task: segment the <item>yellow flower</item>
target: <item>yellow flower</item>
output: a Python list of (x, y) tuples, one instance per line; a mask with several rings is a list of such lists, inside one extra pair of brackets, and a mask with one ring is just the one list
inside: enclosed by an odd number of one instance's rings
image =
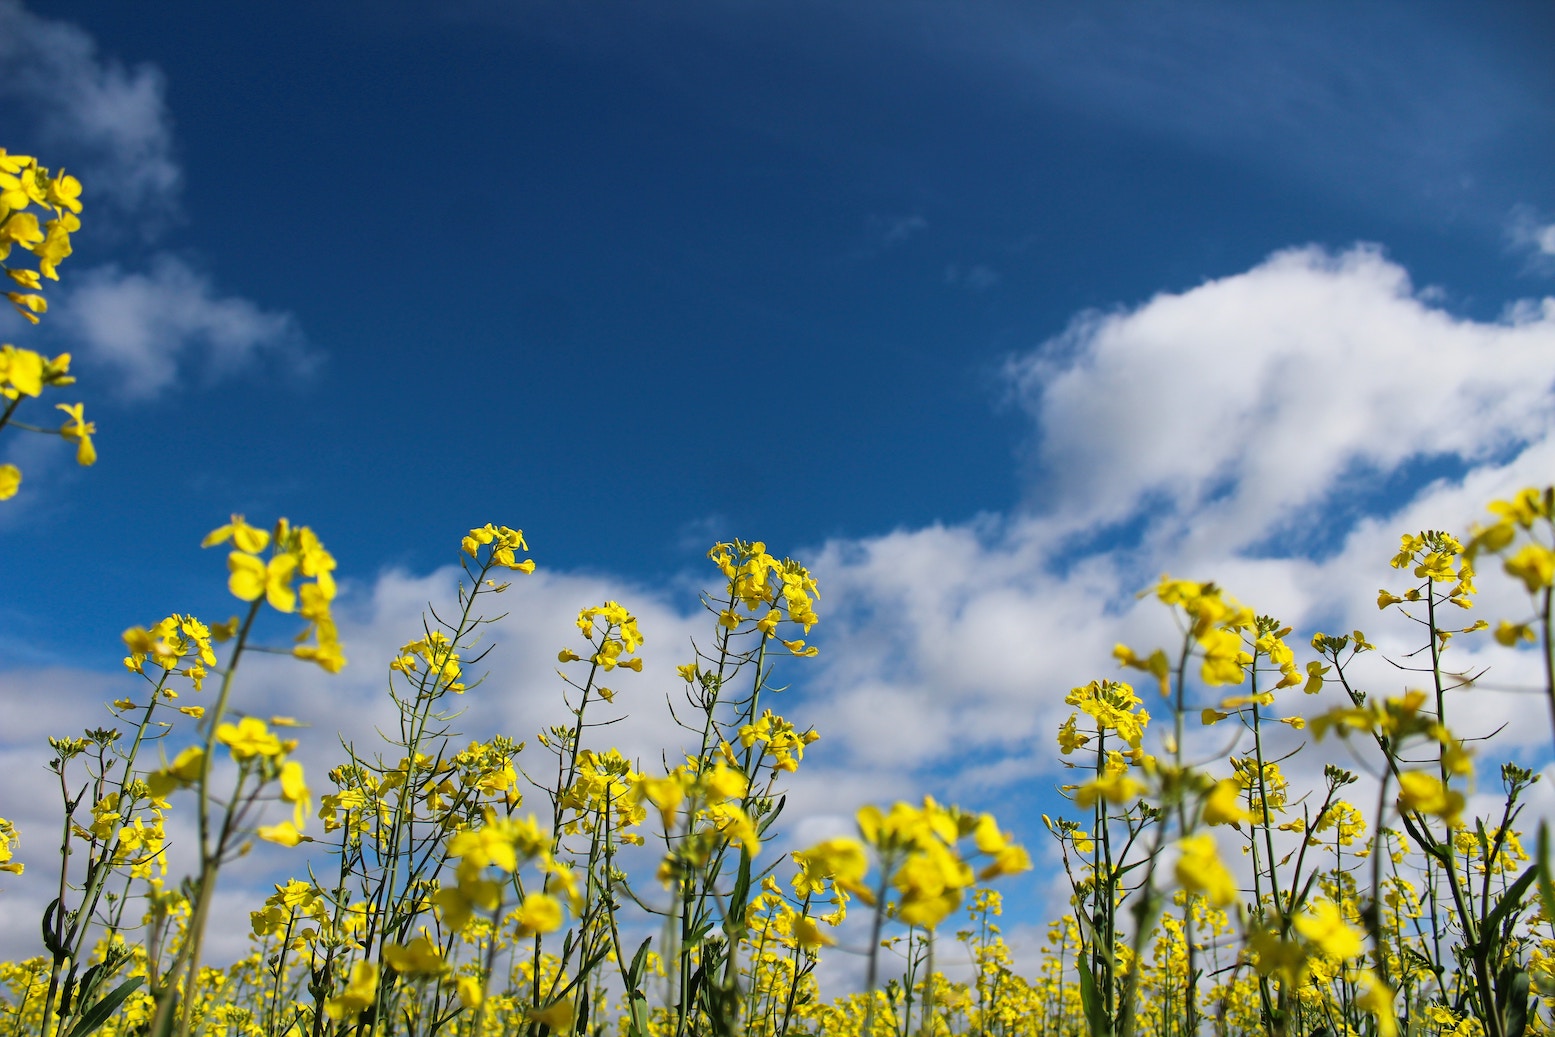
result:
[(548, 1026), (553, 1034), (565, 1034), (573, 1032), (575, 1017), (575, 1010), (571, 998), (561, 998), (544, 1008), (532, 1009), (525, 1014), (530, 1021)]
[(759, 853), (761, 844), (754, 821), (738, 804), (730, 802), (712, 804), (701, 813), (728, 844), (739, 843), (752, 858)]
[(47, 312), (47, 301), (42, 295), (12, 291), (5, 294), (19, 313), (31, 323), (36, 324), (40, 321), (38, 314)]
[(633, 786), (634, 796), (640, 801), (645, 799), (659, 809), (664, 829), (668, 830), (672, 827), (675, 814), (684, 798), (686, 789), (686, 774), (678, 768), (662, 779), (643, 775), (639, 776)]
[(390, 943), (383, 948), (383, 959), (399, 974), (412, 977), (425, 977), (441, 975), (448, 967), (439, 948), (423, 933), (405, 945)]
[(720, 761), (714, 768), (701, 775), (699, 781), (710, 802), (742, 798), (749, 789), (749, 781), (744, 773), (730, 768)]
[(15, 496), (19, 489), (22, 479), (22, 474), (19, 468), (11, 463), (0, 464), (0, 500), (6, 500)]
[[(41, 228), (36, 214), (28, 212), (14, 212), (0, 228), (0, 259), (8, 255), (12, 241), (26, 248), (31, 248), (45, 239), (44, 232)], [(0, 201), (0, 206), (4, 205), (4, 201)]]
[(279, 780), (281, 787), (281, 800), (294, 804), (294, 823), (300, 827), (310, 804), (310, 790), (306, 784), (302, 765), (295, 761), (287, 761), (282, 766), (279, 773)]
[(325, 1012), (332, 1020), (354, 1019), (373, 1003), (376, 997), (378, 976), (378, 966), (373, 962), (359, 961), (354, 964), (345, 990), (337, 997), (326, 999)]
[(1458, 824), (1460, 815), (1466, 803), (1462, 793), (1448, 788), (1434, 775), (1421, 771), (1410, 771), (1399, 774), (1400, 790), (1397, 803), (1401, 810), (1413, 810), (1442, 817), (1451, 825)]
[(539, 933), (551, 933), (560, 928), (563, 918), (562, 903), (555, 897), (545, 893), (534, 892), (527, 895), (520, 906), (514, 913), (517, 928), (516, 935), (520, 939)]
[(1072, 714), (1059, 729), (1058, 740), (1060, 750), (1063, 755), (1070, 755), (1078, 748), (1082, 747), (1090, 741), (1090, 737), (1078, 732), (1076, 723), (1078, 714)]
[(1106, 773), (1093, 780), (1082, 785), (1076, 790), (1075, 803), (1082, 809), (1091, 809), (1100, 800), (1104, 799), (1108, 802), (1118, 805), (1123, 805), (1131, 802), (1140, 797), (1146, 790), (1146, 785), (1128, 776), (1126, 773)]
[(818, 655), (819, 648), (815, 646), (807, 646), (803, 639), (788, 640), (779, 638), (780, 642), (789, 650), (792, 655), (799, 657), (813, 657)]
[(821, 879), (830, 878), (837, 887), (858, 896), (870, 905), (876, 902), (872, 892), (863, 882), (868, 870), (868, 860), (864, 846), (859, 840), (847, 837), (840, 837), (827, 840), (807, 850), (792, 855), (801, 868), (793, 881), (796, 892), (803, 896), (817, 889)]
[(979, 818), (974, 833), (975, 845), (979, 851), (992, 857), (993, 861), (978, 872), (978, 881), (984, 881), (1002, 875), (1017, 874), (1031, 869), (1032, 865), (1028, 852), (1022, 847), (1010, 841), (1010, 833), (1002, 832), (991, 814), (984, 813)]
[(1506, 573), (1522, 580), (1530, 594), (1550, 586), (1555, 579), (1555, 553), (1541, 544), (1533, 543), (1526, 545), (1503, 563)]
[[(216, 732), (216, 740), (228, 746), (234, 759), (241, 762), (255, 757), (276, 758), (282, 756), (289, 750), (289, 746), (271, 733), (263, 720), (255, 717), (243, 717), (238, 724), (224, 723), (218, 726)], [(290, 747), (295, 747), (295, 743), (290, 743)]]
[(834, 945), (837, 941), (832, 935), (821, 930), (808, 916), (798, 915), (793, 918), (793, 931), (796, 940), (803, 949), (813, 951), (825, 945)]
[(260, 826), (256, 831), (258, 838), (287, 847), (295, 847), (306, 838), (292, 821), (288, 820), (272, 826)]
[(460, 881), (457, 886), (450, 886), (439, 889), (432, 899), (439, 910), (445, 923), (454, 931), (462, 931), (469, 923), (476, 907), (488, 911), (495, 910), (500, 902), (502, 888), (495, 882), (482, 879)]
[(1240, 892), (1235, 880), (1220, 859), (1214, 838), (1206, 832), (1181, 839), (1178, 845), (1179, 855), (1175, 867), (1176, 880), (1186, 889), (1204, 894), (1211, 904), (1218, 907), (1225, 907), (1237, 902)]
[(12, 172), (0, 172), (0, 206), (15, 210), (25, 209), (33, 204), (45, 204), (47, 197), (47, 181), (35, 162), (31, 162)]
[(1113, 653), (1120, 665), (1142, 670), (1156, 677), (1163, 695), (1168, 695), (1170, 691), (1169, 681), (1170, 663), (1162, 649), (1156, 649), (1147, 657), (1141, 657), (1128, 646), (1120, 643), (1115, 645)]
[(62, 168), (58, 173), (47, 185), (46, 202), (57, 210), (68, 209), (72, 212), (79, 214), (83, 208), (79, 198), (83, 187), (78, 179), (66, 174)]
[(252, 602), (263, 596), (276, 611), (290, 614), (296, 607), (296, 594), (291, 585), (295, 575), (298, 559), (290, 553), (273, 556), (267, 563), (252, 555), (239, 551), (229, 553), (228, 564), (230, 573), (229, 588), (232, 594), (241, 600)]
[(45, 363), (43, 357), (38, 353), (7, 344), (0, 348), (0, 386), (8, 383), (9, 387), (3, 394), (6, 398), (16, 399), (18, 394), (33, 397), (40, 396), (44, 385)]
[(482, 977), (473, 975), (466, 975), (459, 978), (456, 984), (456, 993), (460, 1002), (465, 1008), (473, 1010), (480, 1007), (485, 999), (485, 992)]
[(1202, 816), (1204, 822), (1209, 825), (1236, 824), (1253, 820), (1252, 816), (1241, 804), (1243, 786), (1236, 779), (1224, 779), (1217, 782), (1206, 798)]
[(95, 423), (85, 421), (83, 415), (83, 404), (79, 403), (73, 405), (59, 404), (55, 408), (66, 413), (68, 420), (59, 430), (59, 434), (68, 441), (77, 443), (77, 462), (83, 466), (90, 466), (96, 463), (97, 455), (91, 437), (96, 430)]
[(1368, 985), (1355, 1000), (1356, 1004), (1372, 1014), (1377, 1022), (1378, 1037), (1398, 1037), (1398, 1020), (1393, 1007), (1395, 992), (1368, 970), (1366, 974), (1368, 981)]
[[(49, 220), (45, 226), (46, 233), (42, 242), (31, 247), (32, 251), (39, 260), (39, 268), (41, 273), (52, 280), (58, 280), (57, 264), (73, 253), (69, 235), (80, 228), (80, 221), (72, 214), (67, 213), (61, 215), (59, 219)], [(27, 216), (32, 214), (21, 214)]]
[(1364, 945), (1360, 934), (1348, 925), (1338, 907), (1334, 903), (1324, 900), (1312, 904), (1305, 913), (1298, 915), (1293, 922), (1298, 932), (1330, 958), (1341, 961), (1359, 956), (1364, 951)]
[(270, 541), (270, 535), (267, 531), (248, 525), (242, 515), (232, 515), (230, 523), (211, 532), (202, 540), (201, 547), (206, 548), (230, 541), (241, 551), (255, 555), (266, 548)]
[(1204, 650), (1204, 657), (1200, 676), (1207, 685), (1241, 684), (1245, 676), (1244, 667), (1253, 660), (1243, 648), (1242, 637), (1237, 631), (1228, 629), (1216, 629), (1207, 632), (1199, 641)]
[(19, 837), (13, 824), (4, 818), (0, 818), (0, 871), (18, 875), (23, 874), (24, 864), (13, 860), (15, 848), (19, 842)]
[[(321, 638), (317, 646), (299, 645), (293, 648), (292, 654), (298, 658), (314, 662), (327, 672), (338, 673), (348, 663), (340, 644), (337, 640)], [(310, 590), (312, 585), (305, 585), (304, 591)], [(461, 690), (459, 686), (453, 686), (453, 690)]]
[[(1525, 641), (1531, 643), (1535, 641), (1536, 637), (1530, 625), (1526, 623), (1520, 624), (1513, 624), (1505, 620), (1501, 620), (1493, 636), (1498, 643), (1507, 647), (1514, 647), (1520, 642)], [(0, 499), (4, 498), (3, 486), (0, 486)]]
[(147, 775), (147, 784), (152, 795), (161, 799), (175, 789), (187, 786), (199, 780), (204, 764), (205, 752), (201, 746), (190, 746), (178, 754), (170, 765)]

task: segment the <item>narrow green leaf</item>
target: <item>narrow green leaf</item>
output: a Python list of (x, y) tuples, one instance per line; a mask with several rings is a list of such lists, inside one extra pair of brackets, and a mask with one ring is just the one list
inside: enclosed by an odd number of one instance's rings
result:
[(97, 1030), (107, 1022), (127, 998), (143, 984), (144, 977), (135, 977), (126, 980), (107, 994), (87, 1011), (81, 1015), (76, 1024), (66, 1037), (86, 1037)]

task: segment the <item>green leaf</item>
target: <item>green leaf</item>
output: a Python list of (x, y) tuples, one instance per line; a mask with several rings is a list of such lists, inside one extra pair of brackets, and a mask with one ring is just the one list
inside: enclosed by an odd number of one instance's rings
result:
[(742, 847), (736, 880), (730, 896), (728, 909), (725, 913), (722, 929), (731, 943), (738, 943), (747, 932), (746, 915), (751, 885), (751, 857)]
[(1082, 1003), (1092, 1037), (1110, 1037), (1110, 1027), (1103, 1011), (1094, 977), (1086, 959), (1083, 955), (1078, 961), (1080, 977), (1080, 990)]
[[(42, 938), (46, 950), (57, 959), (61, 957), (67, 952), (62, 942), (63, 914), (60, 900), (56, 897), (47, 906), (41, 920)], [(57, 917), (58, 925), (51, 924)]]
[(636, 992), (641, 988), (647, 957), (653, 937), (645, 938), (632, 959), (627, 975), (627, 985), (630, 991)]
[(649, 1021), (648, 1003), (645, 995), (639, 990), (632, 990), (629, 995), (629, 1026), (628, 1037), (647, 1037)]
[(1501, 922), (1509, 912), (1520, 909), (1529, 887), (1540, 874), (1541, 866), (1536, 864), (1527, 869), (1505, 892), (1494, 908), (1486, 917), (1481, 929), (1481, 941), (1488, 947), (1493, 935), (1499, 928)]
[(1528, 972), (1508, 963), (1496, 981), (1496, 1002), (1503, 1021), (1503, 1031), (1507, 1037), (1523, 1037), (1527, 1029), (1530, 988), (1530, 978)]
[(1537, 881), (1540, 899), (1544, 914), (1547, 919), (1555, 919), (1555, 883), (1551, 876), (1549, 833), (1547, 823), (1541, 821), (1538, 837)]
[(143, 984), (144, 977), (135, 977), (126, 980), (107, 994), (90, 1009), (81, 1015), (76, 1024), (66, 1037), (86, 1037), (97, 1030), (107, 1022), (127, 998)]

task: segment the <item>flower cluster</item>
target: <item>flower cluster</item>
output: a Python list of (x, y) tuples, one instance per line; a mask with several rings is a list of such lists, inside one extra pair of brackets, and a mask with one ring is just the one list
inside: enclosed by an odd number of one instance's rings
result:
[[(879, 891), (892, 887), (898, 895), (892, 907), (893, 915), (909, 925), (933, 929), (961, 904), (964, 893), (978, 881), (1031, 869), (1029, 854), (998, 827), (992, 815), (968, 814), (925, 797), (921, 806), (897, 801), (888, 812), (869, 804), (857, 812), (859, 839), (835, 838), (796, 855), (807, 885), (822, 877), (871, 904), (876, 903), (878, 892), (865, 884), (868, 865), (866, 846), (874, 851), (880, 866)], [(976, 852), (990, 858), (990, 863), (976, 874), (959, 849), (960, 841), (972, 836)]]
[[(35, 324), (48, 308), (42, 295), (40, 277), (58, 281), (57, 265), (72, 252), (70, 234), (80, 229), (78, 214), (82, 211), (80, 182), (63, 170), (53, 174), (30, 156), (9, 154), (0, 148), (0, 261), (8, 260), (15, 246), (26, 249), (37, 259), (37, 269), (3, 265), (6, 276), (29, 293), (7, 291), (7, 298), (26, 319)], [(53, 215), (41, 226), (34, 207)]]
[[(9, 154), (0, 148), (0, 268), (20, 290), (7, 290), (6, 297), (23, 317), (35, 325), (47, 308), (40, 277), (58, 281), (57, 264), (71, 253), (70, 234), (79, 228), (81, 183), (61, 170), (53, 175), (29, 156)], [(5, 343), (0, 346), (0, 428), (10, 425), (29, 431), (57, 435), (76, 446), (77, 462), (85, 467), (95, 463), (97, 455), (92, 439), (96, 424), (85, 420), (82, 403), (55, 405), (67, 418), (58, 428), (43, 428), (13, 419), (23, 400), (41, 396), (46, 389), (67, 387), (76, 381), (70, 373), (71, 357), (67, 352), (51, 358), (31, 350)], [(0, 464), (0, 501), (17, 495), (23, 476), (16, 464)], [(18, 246), (37, 258), (37, 269), (6, 264)], [(53, 216), (41, 225), (35, 208)]]
[[(779, 624), (785, 619), (799, 626), (806, 635), (818, 620), (814, 605), (820, 596), (815, 580), (804, 566), (789, 558), (779, 560), (767, 552), (765, 542), (736, 540), (714, 544), (707, 555), (727, 580), (727, 599), (716, 609), (720, 626), (731, 632), (754, 628), (764, 637), (775, 637)], [(800, 638), (779, 639), (796, 656), (814, 656), (818, 650)]]
[[(248, 525), (242, 516), (234, 515), (229, 523), (210, 532), (201, 543), (206, 548), (230, 542), (234, 548), (228, 555), (229, 590), (236, 598), (252, 604), (250, 619), (257, 611), (261, 599), (277, 611), (286, 614), (297, 612), (309, 623), (296, 639), (292, 654), (299, 658), (312, 661), (330, 673), (338, 672), (346, 663), (330, 608), (337, 591), (333, 573), (337, 563), (310, 528), (290, 525), (284, 517), (278, 521), (273, 533)], [(269, 557), (262, 557), (268, 547)]]

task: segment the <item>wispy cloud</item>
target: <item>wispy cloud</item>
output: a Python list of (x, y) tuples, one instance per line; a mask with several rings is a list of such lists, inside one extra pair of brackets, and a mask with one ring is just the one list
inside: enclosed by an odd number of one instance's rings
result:
[(174, 385), (181, 371), (196, 370), (209, 380), (231, 375), (265, 352), (283, 358), (291, 370), (305, 374), (317, 360), (305, 350), (295, 320), (287, 313), (266, 311), (248, 299), (218, 294), (208, 276), (165, 254), (157, 256), (148, 272), (127, 272), (116, 266), (99, 267), (74, 278), (55, 317), (58, 333), (80, 350), (89, 366), (116, 371), (121, 394), (133, 398), (149, 397)]
[(917, 213), (903, 216), (888, 218), (873, 218), (870, 223), (878, 229), (881, 241), (888, 246), (904, 243), (913, 236), (926, 230), (929, 225), (925, 218)]
[[(103, 200), (143, 229), (157, 229), (176, 214), (183, 173), (174, 158), (172, 121), (165, 102), (165, 80), (159, 69), (149, 63), (130, 67), (100, 54), (93, 38), (76, 26), (39, 17), (12, 0), (0, 0), (0, 96), (6, 99), (17, 122), (13, 132), (27, 131), (47, 163), (69, 165), (90, 186), (86, 197), (93, 205)], [(17, 141), (8, 141), (6, 145), (16, 151)]]
[(1524, 255), (1527, 259), (1529, 272), (1548, 274), (1555, 271), (1555, 221), (1544, 216), (1530, 206), (1520, 205), (1514, 209), (1506, 227), (1507, 242), (1513, 250)]
[(1548, 133), (1555, 121), (1543, 99), (1551, 84), (1547, 71), (1502, 52), (1490, 34), (1402, 5), (1339, 6), (1313, 5), (1277, 10), (1205, 5), (1161, 7), (1114, 3), (1037, 10), (1013, 2), (965, 6), (937, 20), (936, 48), (961, 59), (974, 52), (1006, 88), (1153, 136), (1182, 141), (1242, 167), (1294, 178), (1339, 195), (1364, 194), (1368, 203), (1461, 214), (1467, 201), (1487, 220), (1498, 220), (1509, 200), (1496, 196), (1508, 175), (1507, 148), (1523, 135)]
[(974, 264), (966, 268), (953, 264), (946, 267), (944, 278), (946, 285), (959, 286), (975, 292), (985, 292), (1000, 285), (1003, 281), (1003, 275), (993, 268), (983, 264)]
[[(13, 0), (0, 0), (0, 94), (18, 115), (15, 132), (51, 166), (67, 166), (84, 180), (87, 208), (79, 238), (99, 234), (110, 239), (115, 224), (135, 229), (143, 242), (158, 238), (180, 217), (179, 198), (184, 174), (175, 157), (173, 126), (161, 70), (147, 63), (131, 67), (101, 52), (91, 36), (74, 25), (39, 17)], [(284, 358), (287, 369), (304, 374), (316, 364), (293, 317), (237, 295), (218, 293), (210, 277), (171, 253), (132, 247), (135, 260), (84, 269), (67, 265), (43, 334), (54, 348), (80, 353), (83, 375), (92, 366), (114, 372), (121, 395), (142, 399), (155, 396), (191, 376), (211, 380), (235, 375), (263, 352)], [(3, 144), (16, 151), (23, 140), (10, 139)]]

